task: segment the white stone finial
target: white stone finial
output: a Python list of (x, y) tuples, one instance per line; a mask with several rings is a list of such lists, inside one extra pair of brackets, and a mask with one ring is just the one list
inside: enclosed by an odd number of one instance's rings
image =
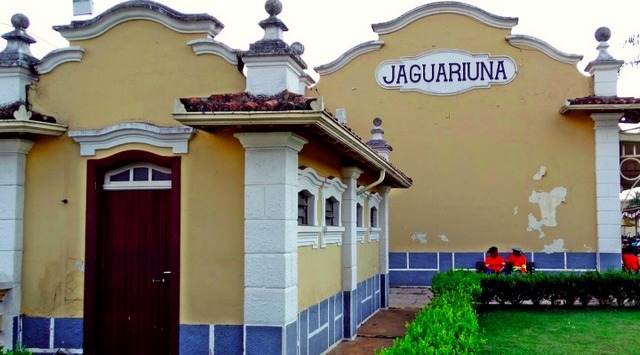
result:
[(594, 90), (593, 95), (606, 97), (611, 96), (617, 96), (617, 87), (618, 73), (624, 61), (615, 59), (608, 51), (609, 45), (607, 42), (611, 36), (611, 32), (609, 28), (605, 27), (601, 27), (596, 30), (594, 37), (599, 43), (597, 47), (599, 52), (597, 58), (588, 64), (586, 71), (590, 73), (593, 77), (594, 84), (593, 86)]
[(269, 17), (274, 17), (281, 13), (282, 9), (282, 5), (281, 1), (277, 0), (267, 0), (265, 4), (265, 8), (266, 12), (271, 16)]
[(599, 43), (597, 49), (600, 51), (596, 60), (615, 60), (608, 51), (609, 45), (607, 42), (611, 36), (611, 30), (607, 27), (601, 27), (596, 30), (594, 37)]
[(387, 161), (390, 153), (393, 149), (383, 137), (384, 132), (381, 127), (382, 123), (382, 118), (376, 117), (373, 121), (374, 128), (371, 130), (372, 136), (371, 140), (367, 141), (366, 144), (379, 155)]

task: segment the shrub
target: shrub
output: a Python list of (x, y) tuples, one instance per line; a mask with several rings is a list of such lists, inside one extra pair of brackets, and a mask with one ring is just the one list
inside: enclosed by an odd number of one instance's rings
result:
[(407, 325), (407, 332), (405, 337), (396, 339), (392, 347), (383, 350), (379, 353), (386, 355), (413, 354), (475, 354), (480, 348), (484, 341), (480, 336), (478, 320), (475, 308), (476, 300), (481, 294), (480, 281), (483, 276), (473, 272), (461, 271), (450, 271), (436, 275), (433, 280), (432, 286), (434, 297), (431, 303), (417, 314), (413, 322)]
[(32, 355), (32, 352), (28, 351), (24, 347), (18, 346), (14, 349), (12, 350), (5, 350), (3, 345), (1, 343), (0, 345), (0, 355)]

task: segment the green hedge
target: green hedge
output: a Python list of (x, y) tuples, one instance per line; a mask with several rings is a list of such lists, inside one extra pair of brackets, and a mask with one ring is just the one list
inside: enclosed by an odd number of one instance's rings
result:
[(16, 349), (12, 350), (5, 350), (3, 345), (1, 343), (0, 346), (0, 355), (32, 355), (32, 352), (31, 352), (27, 350), (22, 347), (17, 347)]
[(481, 292), (480, 285), (481, 276), (473, 272), (461, 271), (450, 271), (445, 273), (439, 273), (434, 277), (432, 285), (434, 297), (430, 304), (419, 312), (413, 322), (407, 325), (407, 332), (405, 337), (396, 339), (392, 347), (384, 349), (378, 354), (392, 355), (417, 354), (476, 354), (484, 342), (480, 336), (478, 320), (475, 309), (476, 301)]
[(480, 336), (478, 320), (475, 308), (478, 303), (487, 304), (491, 302), (516, 305), (528, 301), (537, 306), (546, 301), (553, 305), (563, 305), (568, 307), (585, 306), (595, 300), (599, 306), (640, 307), (640, 275), (619, 271), (575, 273), (564, 273), (550, 274), (539, 272), (533, 274), (499, 275), (488, 275), (459, 270), (439, 273), (432, 280), (433, 301), (417, 314), (413, 322), (406, 324), (407, 332), (403, 338), (397, 338), (391, 347), (376, 353), (387, 355), (422, 354), (476, 354), (486, 341)]
[(541, 272), (530, 274), (505, 276), (497, 275), (483, 275), (480, 282), (482, 291), (478, 299), (480, 303), (487, 304), (493, 301), (503, 304), (519, 305), (526, 301), (530, 302), (534, 305), (539, 305), (545, 301), (553, 305), (563, 305), (567, 307), (584, 306), (595, 300), (599, 306), (640, 307), (640, 275), (621, 271), (609, 271), (601, 273), (594, 271), (582, 274), (570, 273), (563, 273), (549, 274)]

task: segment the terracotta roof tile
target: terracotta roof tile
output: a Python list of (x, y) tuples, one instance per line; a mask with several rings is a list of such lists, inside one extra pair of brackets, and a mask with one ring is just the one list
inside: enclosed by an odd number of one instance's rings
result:
[(270, 96), (264, 95), (254, 95), (250, 93), (245, 93), (215, 94), (208, 97), (200, 98), (184, 98), (180, 100), (187, 112), (214, 112), (219, 111), (223, 112), (240, 111), (281, 111), (304, 110), (311, 110), (311, 103), (318, 99), (293, 93), (286, 90), (278, 94)]
[(31, 116), (28, 120), (35, 121), (45, 122), (52, 123), (56, 123), (56, 119), (53, 117), (44, 115), (35, 111), (31, 111), (29, 106), (31, 106), (26, 103), (21, 101), (16, 101), (16, 102), (0, 106), (0, 120), (11, 120), (15, 119), (14, 112), (18, 111), (21, 105), (23, 105), (31, 112)]
[(640, 98), (628, 97), (624, 97), (610, 96), (606, 97), (602, 96), (587, 96), (568, 100), (571, 105), (587, 105), (610, 104), (640, 104)]

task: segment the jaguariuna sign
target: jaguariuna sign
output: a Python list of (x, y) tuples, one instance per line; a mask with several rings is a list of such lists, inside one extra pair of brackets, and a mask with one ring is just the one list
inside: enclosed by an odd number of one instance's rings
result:
[(507, 84), (513, 80), (517, 73), (517, 66), (511, 58), (506, 56), (491, 56), (487, 54), (475, 54), (460, 50), (447, 49), (427, 52), (414, 57), (403, 57), (399, 60), (387, 61), (380, 64), (376, 71), (376, 80), (381, 87), (388, 89), (398, 89), (402, 91), (417, 91), (433, 95), (453, 95), (461, 93), (477, 88), (487, 88), (493, 85)]

